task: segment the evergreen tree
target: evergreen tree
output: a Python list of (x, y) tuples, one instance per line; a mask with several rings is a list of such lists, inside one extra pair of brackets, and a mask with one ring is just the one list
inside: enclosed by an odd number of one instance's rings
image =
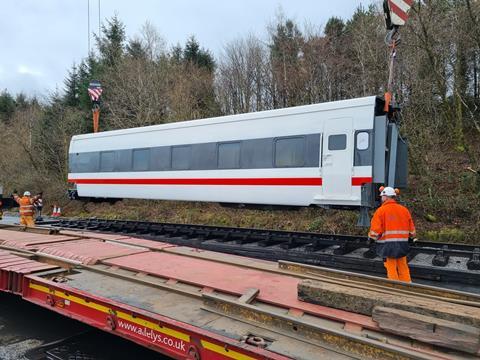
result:
[(183, 60), (188, 63), (196, 64), (199, 68), (204, 68), (211, 72), (214, 70), (215, 64), (213, 57), (208, 50), (202, 49), (201, 50), (200, 45), (193, 35), (187, 41), (185, 47), (183, 51)]
[(183, 50), (181, 45), (179, 44), (176, 45), (172, 47), (171, 55), (171, 59), (174, 63), (179, 64), (183, 61)]
[(27, 97), (25, 93), (21, 92), (16, 95), (15, 100), (16, 108), (19, 109), (24, 109), (28, 107), (31, 103)]
[(102, 34), (96, 37), (97, 47), (99, 51), (102, 62), (108, 67), (115, 66), (124, 54), (125, 44), (126, 39), (125, 34), (125, 26), (115, 14), (112, 19), (107, 21), (107, 25), (102, 25), (101, 30)]
[(0, 120), (4, 121), (8, 121), (11, 117), (15, 111), (16, 104), (14, 99), (10, 93), (5, 89), (0, 95)]
[(143, 45), (141, 40), (135, 38), (130, 40), (126, 46), (126, 51), (127, 55), (133, 58), (138, 59), (145, 59), (146, 57), (146, 51), (144, 45)]
[(345, 24), (343, 20), (339, 18), (335, 17), (331, 17), (327, 22), (325, 26), (325, 31), (324, 29), (325, 35), (329, 38), (337, 38), (344, 34), (345, 30)]
[[(270, 46), (271, 60), (274, 72), (274, 76), (279, 90), (281, 105), (283, 107), (296, 105), (300, 103), (299, 97), (301, 96), (301, 85), (296, 83), (300, 81), (300, 68), (299, 59), (303, 54), (302, 49), (304, 42), (303, 35), (293, 21), (289, 19), (285, 20), (281, 19), (280, 20), (271, 36), (271, 44)], [(279, 105), (275, 103), (275, 108)]]
[(67, 76), (64, 81), (65, 89), (65, 94), (63, 98), (65, 105), (74, 107), (79, 105), (79, 88), (80, 86), (79, 75), (77, 67), (74, 63), (71, 68), (68, 72)]

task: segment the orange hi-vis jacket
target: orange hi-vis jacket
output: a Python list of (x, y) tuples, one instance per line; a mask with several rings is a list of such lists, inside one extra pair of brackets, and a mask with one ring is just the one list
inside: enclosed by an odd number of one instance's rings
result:
[(34, 200), (33, 199), (29, 197), (24, 196), (21, 198), (16, 198), (16, 200), (20, 207), (19, 212), (21, 217), (22, 216), (33, 216), (34, 214), (34, 208), (33, 204)]
[(405, 207), (399, 204), (393, 199), (388, 199), (375, 212), (371, 222), (371, 228), (368, 236), (376, 240), (376, 246), (377, 254), (381, 257), (400, 258), (407, 255), (409, 251), (408, 238), (416, 236), (415, 227), (409, 210)]

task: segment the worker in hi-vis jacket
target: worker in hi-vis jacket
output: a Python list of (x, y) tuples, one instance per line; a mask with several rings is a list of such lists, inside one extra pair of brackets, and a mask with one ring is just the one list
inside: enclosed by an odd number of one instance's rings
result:
[(38, 195), (32, 197), (30, 191), (25, 191), (23, 197), (19, 197), (15, 192), (13, 195), (14, 200), (18, 203), (19, 207), (20, 219), (20, 224), (29, 227), (35, 227), (35, 223), (33, 218), (34, 214), (34, 203), (42, 196)]
[(371, 222), (371, 226), (369, 234), (369, 242), (375, 241), (377, 254), (384, 259), (388, 279), (407, 282), (411, 282), (410, 272), (407, 261), (407, 255), (410, 249), (409, 244), (409, 238), (416, 242), (416, 233), (414, 224), (409, 210), (405, 207), (396, 202), (396, 197), (399, 191), (390, 187), (380, 187), (380, 193), (382, 204), (376, 211)]

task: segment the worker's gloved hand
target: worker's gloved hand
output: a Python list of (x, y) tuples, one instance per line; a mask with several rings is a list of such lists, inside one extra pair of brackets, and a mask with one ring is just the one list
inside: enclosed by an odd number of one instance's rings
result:
[(417, 241), (418, 243), (418, 238), (409, 238), (408, 241), (410, 245), (415, 246), (416, 246)]
[(374, 239), (370, 237), (368, 237), (367, 240), (366, 245), (369, 246), (375, 243), (375, 239)]

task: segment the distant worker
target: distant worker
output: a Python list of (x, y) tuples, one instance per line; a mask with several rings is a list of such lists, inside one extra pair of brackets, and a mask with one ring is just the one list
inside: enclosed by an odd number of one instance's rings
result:
[(14, 200), (18, 203), (19, 207), (20, 217), (20, 224), (29, 227), (35, 227), (34, 218), (33, 220), (34, 212), (34, 205), (35, 201), (42, 197), (40, 194), (32, 197), (30, 191), (24, 191), (23, 197), (19, 197), (16, 193), (13, 194)]
[(34, 203), (34, 207), (36, 211), (36, 215), (37, 215), (35, 219), (36, 223), (38, 221), (43, 221), (42, 215), (43, 203), (43, 193), (39, 193), (40, 198), (39, 196), (37, 199)]
[(414, 224), (409, 210), (396, 202), (397, 190), (390, 187), (380, 187), (380, 193), (382, 204), (376, 211), (371, 222), (371, 226), (369, 234), (369, 241), (375, 241), (377, 254), (384, 259), (384, 266), (386, 267), (388, 279), (406, 282), (411, 282), (410, 272), (407, 261), (407, 255), (410, 249), (409, 244), (409, 238), (416, 240), (416, 233)]

